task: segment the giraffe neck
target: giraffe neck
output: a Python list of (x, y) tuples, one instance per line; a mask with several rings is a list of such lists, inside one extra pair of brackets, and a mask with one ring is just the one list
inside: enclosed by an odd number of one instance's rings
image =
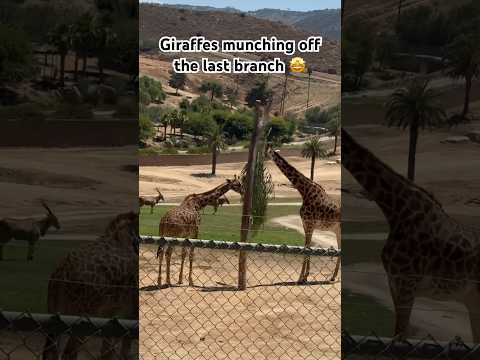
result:
[(375, 156), (368, 150), (356, 142), (346, 131), (342, 129), (342, 164), (352, 175), (356, 180), (367, 192), (370, 198), (377, 203), (391, 225), (397, 224), (399, 214), (407, 210), (411, 204), (420, 202), (426, 208), (444, 213), (440, 203), (429, 193), (401, 175), (397, 173)]
[(312, 187), (318, 187), (317, 191), (319, 190), (324, 192), (324, 189), (319, 185), (315, 183), (305, 176), (291, 165), (277, 152), (271, 150), (270, 152), (272, 159), (284, 175), (288, 178), (291, 183), (299, 192), (303, 199), (309, 191)]
[(227, 182), (218, 186), (213, 189), (203, 193), (197, 194), (192, 195), (192, 198), (188, 199), (187, 197), (186, 201), (194, 207), (197, 211), (202, 209), (207, 206), (211, 202), (219, 198), (231, 189), (231, 184)]

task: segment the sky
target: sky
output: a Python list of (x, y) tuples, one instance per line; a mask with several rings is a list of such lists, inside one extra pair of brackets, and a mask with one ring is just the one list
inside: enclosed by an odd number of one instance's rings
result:
[(341, 4), (341, 0), (289, 0), (291, 1), (283, 0), (264, 0), (260, 1), (256, 0), (143, 0), (140, 2), (154, 2), (168, 4), (175, 4), (194, 5), (211, 6), (219, 8), (228, 7), (233, 7), (243, 11), (250, 11), (265, 8), (288, 10), (302, 11), (317, 10), (329, 8), (331, 9), (336, 8), (340, 8)]

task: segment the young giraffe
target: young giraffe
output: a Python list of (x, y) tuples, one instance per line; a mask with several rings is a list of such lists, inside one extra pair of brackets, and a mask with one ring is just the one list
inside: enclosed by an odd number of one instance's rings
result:
[[(310, 247), (313, 233), (315, 229), (334, 232), (336, 236), (338, 248), (341, 248), (340, 206), (332, 199), (328, 195), (322, 186), (312, 181), (301, 173), (291, 165), (276, 151), (269, 147), (268, 152), (270, 156), (277, 166), (302, 196), (303, 201), (300, 212), (305, 234), (305, 247)], [(298, 282), (305, 283), (308, 279), (310, 268), (310, 259), (307, 255), (304, 260)], [(340, 265), (340, 257), (338, 259), (330, 281), (335, 281)]]
[[(183, 238), (198, 238), (199, 227), (201, 219), (200, 210), (210, 204), (213, 200), (221, 197), (230, 190), (236, 191), (238, 193), (242, 194), (242, 186), (237, 176), (232, 180), (227, 179), (226, 182), (209, 191), (202, 193), (189, 195), (184, 199), (180, 205), (170, 210), (161, 218), (159, 226), (159, 236), (165, 236)], [(161, 273), (164, 251), (165, 250), (166, 266), (166, 284), (170, 287), (170, 266), (173, 247), (167, 246), (166, 251), (161, 245), (157, 251), (157, 258), (159, 258), (158, 286), (161, 286)], [(194, 249), (190, 247), (189, 254), (189, 272), (188, 277), (189, 285), (193, 287), (192, 274), (192, 269), (194, 254)], [(178, 284), (182, 284), (183, 280), (183, 273), (184, 265), (187, 249), (182, 247), (180, 271)]]
[(396, 172), (355, 141), (346, 131), (342, 130), (342, 164), (367, 192), (380, 208), (387, 220), (390, 230), (382, 252), (382, 262), (387, 275), (395, 310), (395, 335), (406, 338), (412, 309), (416, 297), (423, 296), (441, 300), (451, 300), (464, 302), (469, 312), (474, 343), (480, 342), (480, 260), (480, 231), (466, 227), (445, 213), (441, 205), (431, 194)]
[[(49, 313), (59, 313), (63, 315), (73, 315), (111, 318), (117, 316), (138, 319), (138, 214), (132, 212), (119, 215), (111, 221), (103, 235), (96, 241), (91, 242), (69, 253), (51, 274), (48, 286), (48, 294), (47, 301)], [(48, 334), (43, 353), (43, 360), (59, 359), (59, 335)], [(75, 360), (81, 347), (86, 338), (70, 336), (66, 346), (62, 358)], [(111, 359), (114, 355), (114, 344), (109, 340), (105, 339), (102, 344), (101, 359)], [(121, 348), (121, 359), (127, 359), (132, 344), (130, 339), (124, 337)]]

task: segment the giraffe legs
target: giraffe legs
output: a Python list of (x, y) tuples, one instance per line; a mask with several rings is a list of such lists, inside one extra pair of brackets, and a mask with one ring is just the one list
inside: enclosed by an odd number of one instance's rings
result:
[[(335, 225), (334, 232), (336, 236), (337, 243), (337, 247), (340, 251), (341, 247), (341, 227), (340, 223), (336, 223)], [(331, 282), (333, 282), (335, 281), (338, 274), (341, 263), (341, 257), (337, 257), (336, 265), (334, 271), (333, 276), (332, 274)]]
[(181, 260), (179, 276), (178, 284), (182, 284), (183, 282), (183, 278), (184, 264), (186, 256), (187, 251), (186, 247), (182, 247), (181, 252)]
[(167, 246), (165, 257), (166, 257), (166, 283), (169, 287), (171, 284), (170, 274), (171, 268), (171, 260), (173, 249), (173, 247), (171, 246)]
[(193, 283), (192, 275), (193, 269), (194, 250), (194, 249), (193, 245), (191, 248), (190, 246), (189, 257), (189, 274), (188, 276), (189, 286), (194, 286)]
[(75, 336), (71, 336), (68, 340), (65, 348), (64, 353), (62, 358), (65, 360), (76, 360), (78, 356), (78, 353), (80, 348), (83, 344), (84, 338), (82, 337)]
[(415, 293), (417, 282), (416, 280), (389, 274), (389, 284), (395, 310), (395, 324), (394, 335), (400, 337), (400, 339), (405, 339), (407, 335), (411, 314), (413, 308), (415, 297)]
[(58, 340), (59, 340), (57, 335), (49, 334), (47, 334), (46, 341), (44, 347), (42, 356), (42, 360), (58, 360), (59, 356), (59, 344)]
[(480, 343), (480, 315), (479, 311), (478, 306), (480, 299), (480, 293), (476, 293), (476, 294), (470, 297), (466, 303), (467, 309), (468, 309), (471, 326), (472, 335), (473, 339), (473, 343), (478, 344)]
[[(307, 282), (310, 269), (310, 256), (305, 256), (303, 262), (301, 272), (299, 278), (298, 283), (303, 283)], [(312, 237), (314, 228), (313, 224), (309, 222), (304, 222), (305, 240), (305, 248), (309, 248), (311, 244)]]
[(162, 265), (164, 254), (165, 251), (164, 246), (159, 246), (158, 250), (157, 251), (157, 256), (159, 263), (158, 274), (157, 287), (161, 287), (162, 283), (162, 275), (161, 271), (162, 269)]

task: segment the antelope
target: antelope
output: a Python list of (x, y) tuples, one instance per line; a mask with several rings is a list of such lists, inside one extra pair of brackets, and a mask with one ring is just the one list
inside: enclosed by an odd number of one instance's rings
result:
[(150, 213), (153, 214), (153, 210), (156, 205), (161, 201), (165, 201), (164, 197), (163, 196), (158, 188), (156, 188), (157, 193), (159, 194), (155, 197), (139, 196), (139, 206), (140, 208), (145, 205), (150, 206), (151, 210)]
[(58, 230), (61, 227), (57, 218), (45, 202), (41, 201), (41, 205), (47, 210), (47, 214), (42, 219), (28, 218), (21, 219), (15, 218), (6, 218), (0, 219), (0, 261), (3, 260), (3, 246), (12, 239), (28, 241), (27, 261), (33, 260), (34, 247), (36, 242), (45, 235), (49, 228), (53, 226)]

